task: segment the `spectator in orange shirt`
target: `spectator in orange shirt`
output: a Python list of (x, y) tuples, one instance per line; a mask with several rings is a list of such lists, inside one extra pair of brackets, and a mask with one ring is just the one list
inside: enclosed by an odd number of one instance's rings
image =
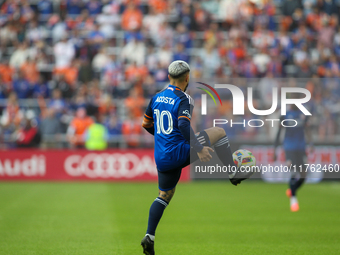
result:
[(84, 108), (78, 108), (76, 115), (69, 125), (67, 132), (69, 142), (71, 147), (76, 148), (83, 148), (84, 146), (84, 141), (83, 136), (87, 128), (94, 122), (91, 117), (87, 116), (86, 109)]
[(125, 76), (126, 80), (130, 81), (135, 79), (137, 77), (138, 73), (138, 68), (135, 61), (133, 63), (126, 68), (125, 72)]
[(140, 141), (142, 133), (142, 129), (140, 124), (142, 120), (140, 119), (143, 117), (136, 118), (132, 112), (130, 112), (129, 115), (128, 119), (125, 120), (122, 125), (122, 133), (129, 147), (137, 147), (140, 143)]
[(318, 30), (321, 26), (321, 13), (318, 7), (316, 6), (314, 6), (313, 9), (313, 11), (306, 16), (306, 22), (308, 26), (315, 30)]
[(128, 3), (127, 8), (123, 13), (122, 16), (122, 28), (125, 30), (131, 31), (134, 30), (138, 30), (141, 28), (143, 17), (143, 15), (141, 11), (137, 9), (137, 8), (134, 2), (132, 1)]
[(33, 84), (37, 82), (39, 79), (39, 72), (36, 65), (35, 60), (34, 62), (31, 58), (27, 58), (26, 62), (20, 68), (23, 75), (25, 79), (29, 82)]
[(109, 115), (114, 113), (115, 111), (115, 104), (114, 106), (112, 98), (110, 94), (103, 94), (100, 99), (99, 104), (98, 110), (100, 114), (105, 115)]
[(138, 67), (135, 61), (134, 63), (127, 67), (126, 71), (125, 72), (126, 79), (129, 81), (133, 81), (137, 79), (138, 77), (142, 77), (142, 78), (147, 76), (148, 74), (148, 70), (145, 65), (139, 66)]
[(137, 90), (136, 89), (132, 89), (128, 98), (125, 99), (125, 104), (128, 110), (135, 118), (139, 117), (143, 115), (143, 110), (145, 102), (145, 98), (139, 95)]
[(166, 0), (149, 0), (149, 5), (152, 6), (157, 13), (165, 13), (168, 7), (167, 2)]
[(54, 74), (58, 74), (63, 76), (65, 80), (65, 82), (72, 86), (72, 87), (75, 86), (76, 82), (78, 77), (79, 65), (77, 60), (73, 60), (71, 66), (69, 67), (61, 68), (57, 68), (54, 70)]
[(0, 63), (0, 73), (1, 79), (3, 83), (8, 83), (12, 82), (12, 77), (14, 73), (14, 69), (9, 66), (8, 61), (5, 60)]
[(194, 25), (194, 29), (200, 31), (205, 31), (208, 27), (210, 23), (210, 14), (204, 9), (202, 7), (200, 2), (196, 1), (197, 2), (193, 2), (194, 14), (194, 21), (195, 19)]
[(75, 86), (77, 81), (78, 75), (79, 66), (78, 61), (74, 60), (72, 63), (70, 67), (67, 68), (66, 67), (64, 71), (65, 81), (72, 86)]

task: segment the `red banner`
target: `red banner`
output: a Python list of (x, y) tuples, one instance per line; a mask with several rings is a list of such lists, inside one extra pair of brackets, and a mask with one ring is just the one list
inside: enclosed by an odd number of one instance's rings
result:
[[(113, 181), (157, 181), (157, 172), (152, 149), (120, 150), (109, 150), (101, 152), (93, 152), (82, 150), (37, 150), (27, 149), (25, 150), (12, 150), (0, 152), (0, 180), (39, 180), (62, 181), (76, 180)], [(189, 180), (189, 172), (187, 169), (182, 172), (181, 180), (185, 181)]]
[[(340, 147), (336, 146), (316, 146), (312, 153), (307, 152), (307, 159), (306, 163), (313, 164), (339, 164), (340, 160)], [(251, 151), (255, 157), (257, 163), (268, 164), (273, 164), (274, 162), (273, 160), (274, 150), (273, 146), (256, 146), (246, 145), (241, 147)], [(276, 163), (285, 164), (285, 156), (283, 148), (279, 148), (277, 153), (278, 159)]]

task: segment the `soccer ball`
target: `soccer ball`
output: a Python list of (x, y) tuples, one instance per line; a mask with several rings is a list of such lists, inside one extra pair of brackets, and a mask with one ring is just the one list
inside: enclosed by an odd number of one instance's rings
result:
[(242, 166), (252, 168), (250, 167), (256, 166), (256, 159), (253, 155), (249, 150), (241, 149), (239, 149), (233, 153), (233, 160), (235, 164), (238, 168)]

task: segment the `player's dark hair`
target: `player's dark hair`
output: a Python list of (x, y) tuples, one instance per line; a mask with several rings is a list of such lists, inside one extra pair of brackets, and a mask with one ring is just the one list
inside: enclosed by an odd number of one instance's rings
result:
[(169, 74), (171, 78), (172, 79), (173, 79), (180, 82), (184, 81), (190, 71), (185, 71), (184, 73), (180, 73), (179, 75), (174, 76), (170, 74)]

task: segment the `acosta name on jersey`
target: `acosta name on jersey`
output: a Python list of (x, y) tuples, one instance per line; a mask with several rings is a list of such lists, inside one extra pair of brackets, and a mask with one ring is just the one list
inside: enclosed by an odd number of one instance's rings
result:
[(162, 96), (161, 96), (157, 97), (157, 98), (155, 102), (167, 103), (168, 104), (174, 105), (175, 101), (173, 98), (166, 97)]

